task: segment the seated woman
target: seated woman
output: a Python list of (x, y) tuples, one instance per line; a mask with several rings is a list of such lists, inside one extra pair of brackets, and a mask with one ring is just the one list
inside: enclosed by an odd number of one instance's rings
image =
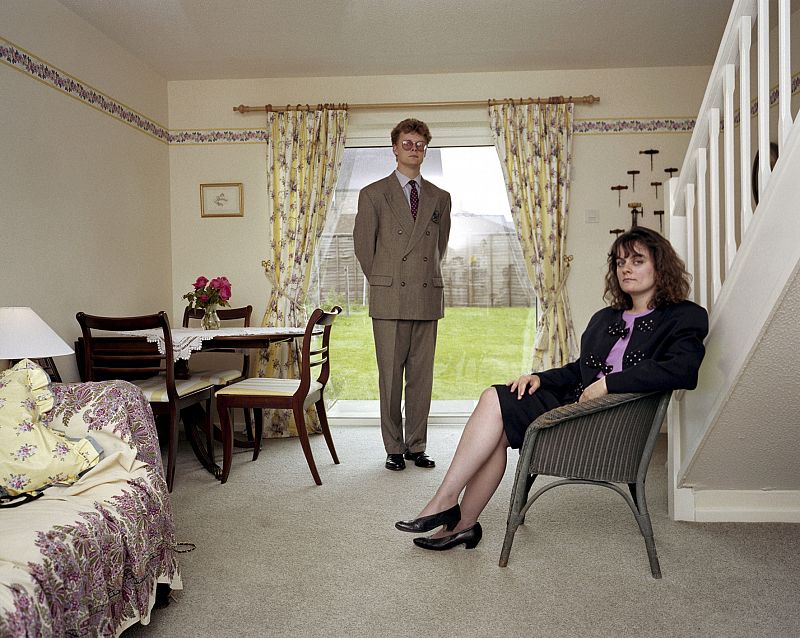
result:
[(432, 536), (415, 538), (413, 543), (425, 549), (446, 550), (463, 543), (468, 548), (475, 548), (483, 535), (477, 519), (500, 483), (506, 468), (507, 448), (521, 448), (527, 426), (540, 415), (559, 406), (615, 393), (662, 391), (696, 388), (699, 368), (704, 355), (703, 341), (708, 331), (708, 317), (705, 309), (687, 300), (690, 276), (669, 242), (656, 232), (643, 227), (636, 227), (617, 237), (609, 252), (604, 297), (611, 305), (594, 314), (582, 336), (579, 359), (562, 367), (522, 376), (504, 385), (495, 385), (485, 390), (465, 427), (450, 467), (435, 494), (416, 519), (396, 522), (396, 527), (402, 531), (422, 533), (443, 527)]

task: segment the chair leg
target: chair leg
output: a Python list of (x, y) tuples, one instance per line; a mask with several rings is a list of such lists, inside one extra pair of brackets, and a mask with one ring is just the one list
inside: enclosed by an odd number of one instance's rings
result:
[(177, 435), (178, 415), (176, 407), (170, 404), (168, 446), (168, 458), (166, 475), (168, 491), (172, 493), (174, 482), (177, 448)]
[(254, 441), (252, 417), (250, 408), (243, 408), (244, 418), (246, 429), (246, 436), (249, 443)]
[(230, 472), (232, 461), (233, 435), (233, 427), (230, 418), (230, 411), (224, 399), (217, 398), (217, 409), (220, 421), (223, 447), (223, 460), (222, 471), (220, 477), (220, 481), (224, 484), (227, 480)]
[(520, 516), (520, 512), (527, 502), (528, 493), (535, 477), (531, 478), (529, 474), (518, 467), (517, 473), (512, 491), (511, 502), (507, 523), (506, 532), (501, 552), (499, 563), (499, 567), (506, 567), (507, 565), (515, 533), (518, 528), (524, 521), (524, 516)]
[(521, 448), (514, 481), (507, 523), (507, 527), (499, 562), (499, 567), (506, 567), (508, 562), (515, 532), (519, 526), (524, 521), (524, 517), (521, 513), (528, 501), (528, 493), (536, 476), (531, 474), (529, 470), (533, 453), (533, 448), (537, 432), (533, 430), (528, 430)]
[[(525, 494), (525, 503), (528, 500), (529, 494), (534, 482), (538, 475), (536, 474), (529, 474), (526, 481)], [(520, 524), (525, 524), (525, 518), (524, 514), (521, 518)]]
[(324, 399), (321, 397), (315, 404), (319, 418), (324, 437), (333, 460), (335, 464), (340, 464), (334, 445), (328, 422), (324, 403)]
[(253, 455), (252, 459), (254, 462), (258, 458), (262, 444), (263, 430), (263, 410), (260, 408), (254, 408), (253, 411), (254, 415), (255, 429)]
[[(657, 554), (653, 534), (644, 537), (644, 538), (652, 575), (654, 579), (661, 579), (662, 577), (659, 560)], [(649, 515), (648, 517), (648, 523), (649, 521)]]
[(636, 492), (636, 483), (628, 483), (629, 490), (634, 503), (637, 507), (638, 509), (638, 498)]
[(643, 483), (641, 486), (635, 484), (628, 484), (637, 507), (638, 513), (635, 513), (635, 517), (640, 530), (644, 538), (647, 553), (652, 575), (654, 579), (661, 579), (662, 577), (659, 560), (657, 554), (651, 520), (647, 508), (645, 491)]
[(313, 457), (309, 441), (308, 434), (305, 423), (302, 404), (293, 408), (293, 412), (298, 433), (303, 451), (315, 482), (318, 486), (322, 484)]
[(515, 533), (519, 526), (519, 522), (509, 519), (507, 522), (507, 526), (500, 557), (499, 564), (500, 567), (506, 567), (509, 559)]
[(211, 399), (206, 401), (205, 411), (204, 426), (206, 439), (206, 443), (209, 457), (212, 463), (214, 462), (214, 426), (211, 411)]
[(190, 444), (197, 459), (201, 461), (206, 468), (210, 470), (209, 463), (213, 464), (213, 458), (209, 460), (210, 451), (204, 448), (198, 439), (198, 433), (201, 427), (197, 424), (202, 420), (205, 424), (205, 416), (201, 407), (197, 404), (193, 404), (180, 410), (180, 418), (183, 422), (185, 435)]

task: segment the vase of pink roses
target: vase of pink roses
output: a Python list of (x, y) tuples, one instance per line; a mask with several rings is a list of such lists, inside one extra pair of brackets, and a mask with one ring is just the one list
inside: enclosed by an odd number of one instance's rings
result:
[(207, 330), (219, 329), (221, 324), (217, 312), (217, 306), (229, 306), (228, 302), (231, 296), (231, 285), (227, 277), (218, 277), (209, 281), (205, 276), (199, 276), (193, 285), (193, 289), (182, 297), (188, 300), (190, 307), (204, 309), (204, 314), (201, 320), (201, 326)]

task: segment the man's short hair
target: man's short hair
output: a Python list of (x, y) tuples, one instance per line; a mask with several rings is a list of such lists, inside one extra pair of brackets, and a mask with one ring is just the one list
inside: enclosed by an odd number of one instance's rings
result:
[(410, 133), (412, 132), (421, 135), (425, 140), (426, 145), (429, 144), (432, 137), (428, 126), (423, 122), (417, 119), (411, 118), (407, 118), (397, 124), (391, 132), (391, 142), (393, 146), (397, 144), (398, 139), (401, 133)]

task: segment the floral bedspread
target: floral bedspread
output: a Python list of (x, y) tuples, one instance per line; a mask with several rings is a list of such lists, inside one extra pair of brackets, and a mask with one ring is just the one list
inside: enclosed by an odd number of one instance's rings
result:
[(75, 437), (91, 436), (105, 449), (102, 461), (69, 487), (49, 487), (41, 498), (14, 508), (0, 508), (0, 637), (116, 636), (137, 621), (148, 623), (157, 583), (166, 583), (176, 589), (182, 588), (175, 552), (175, 533), (171, 503), (164, 478), (152, 411), (138, 388), (124, 381), (53, 385), (56, 403), (44, 420), (52, 427)]

